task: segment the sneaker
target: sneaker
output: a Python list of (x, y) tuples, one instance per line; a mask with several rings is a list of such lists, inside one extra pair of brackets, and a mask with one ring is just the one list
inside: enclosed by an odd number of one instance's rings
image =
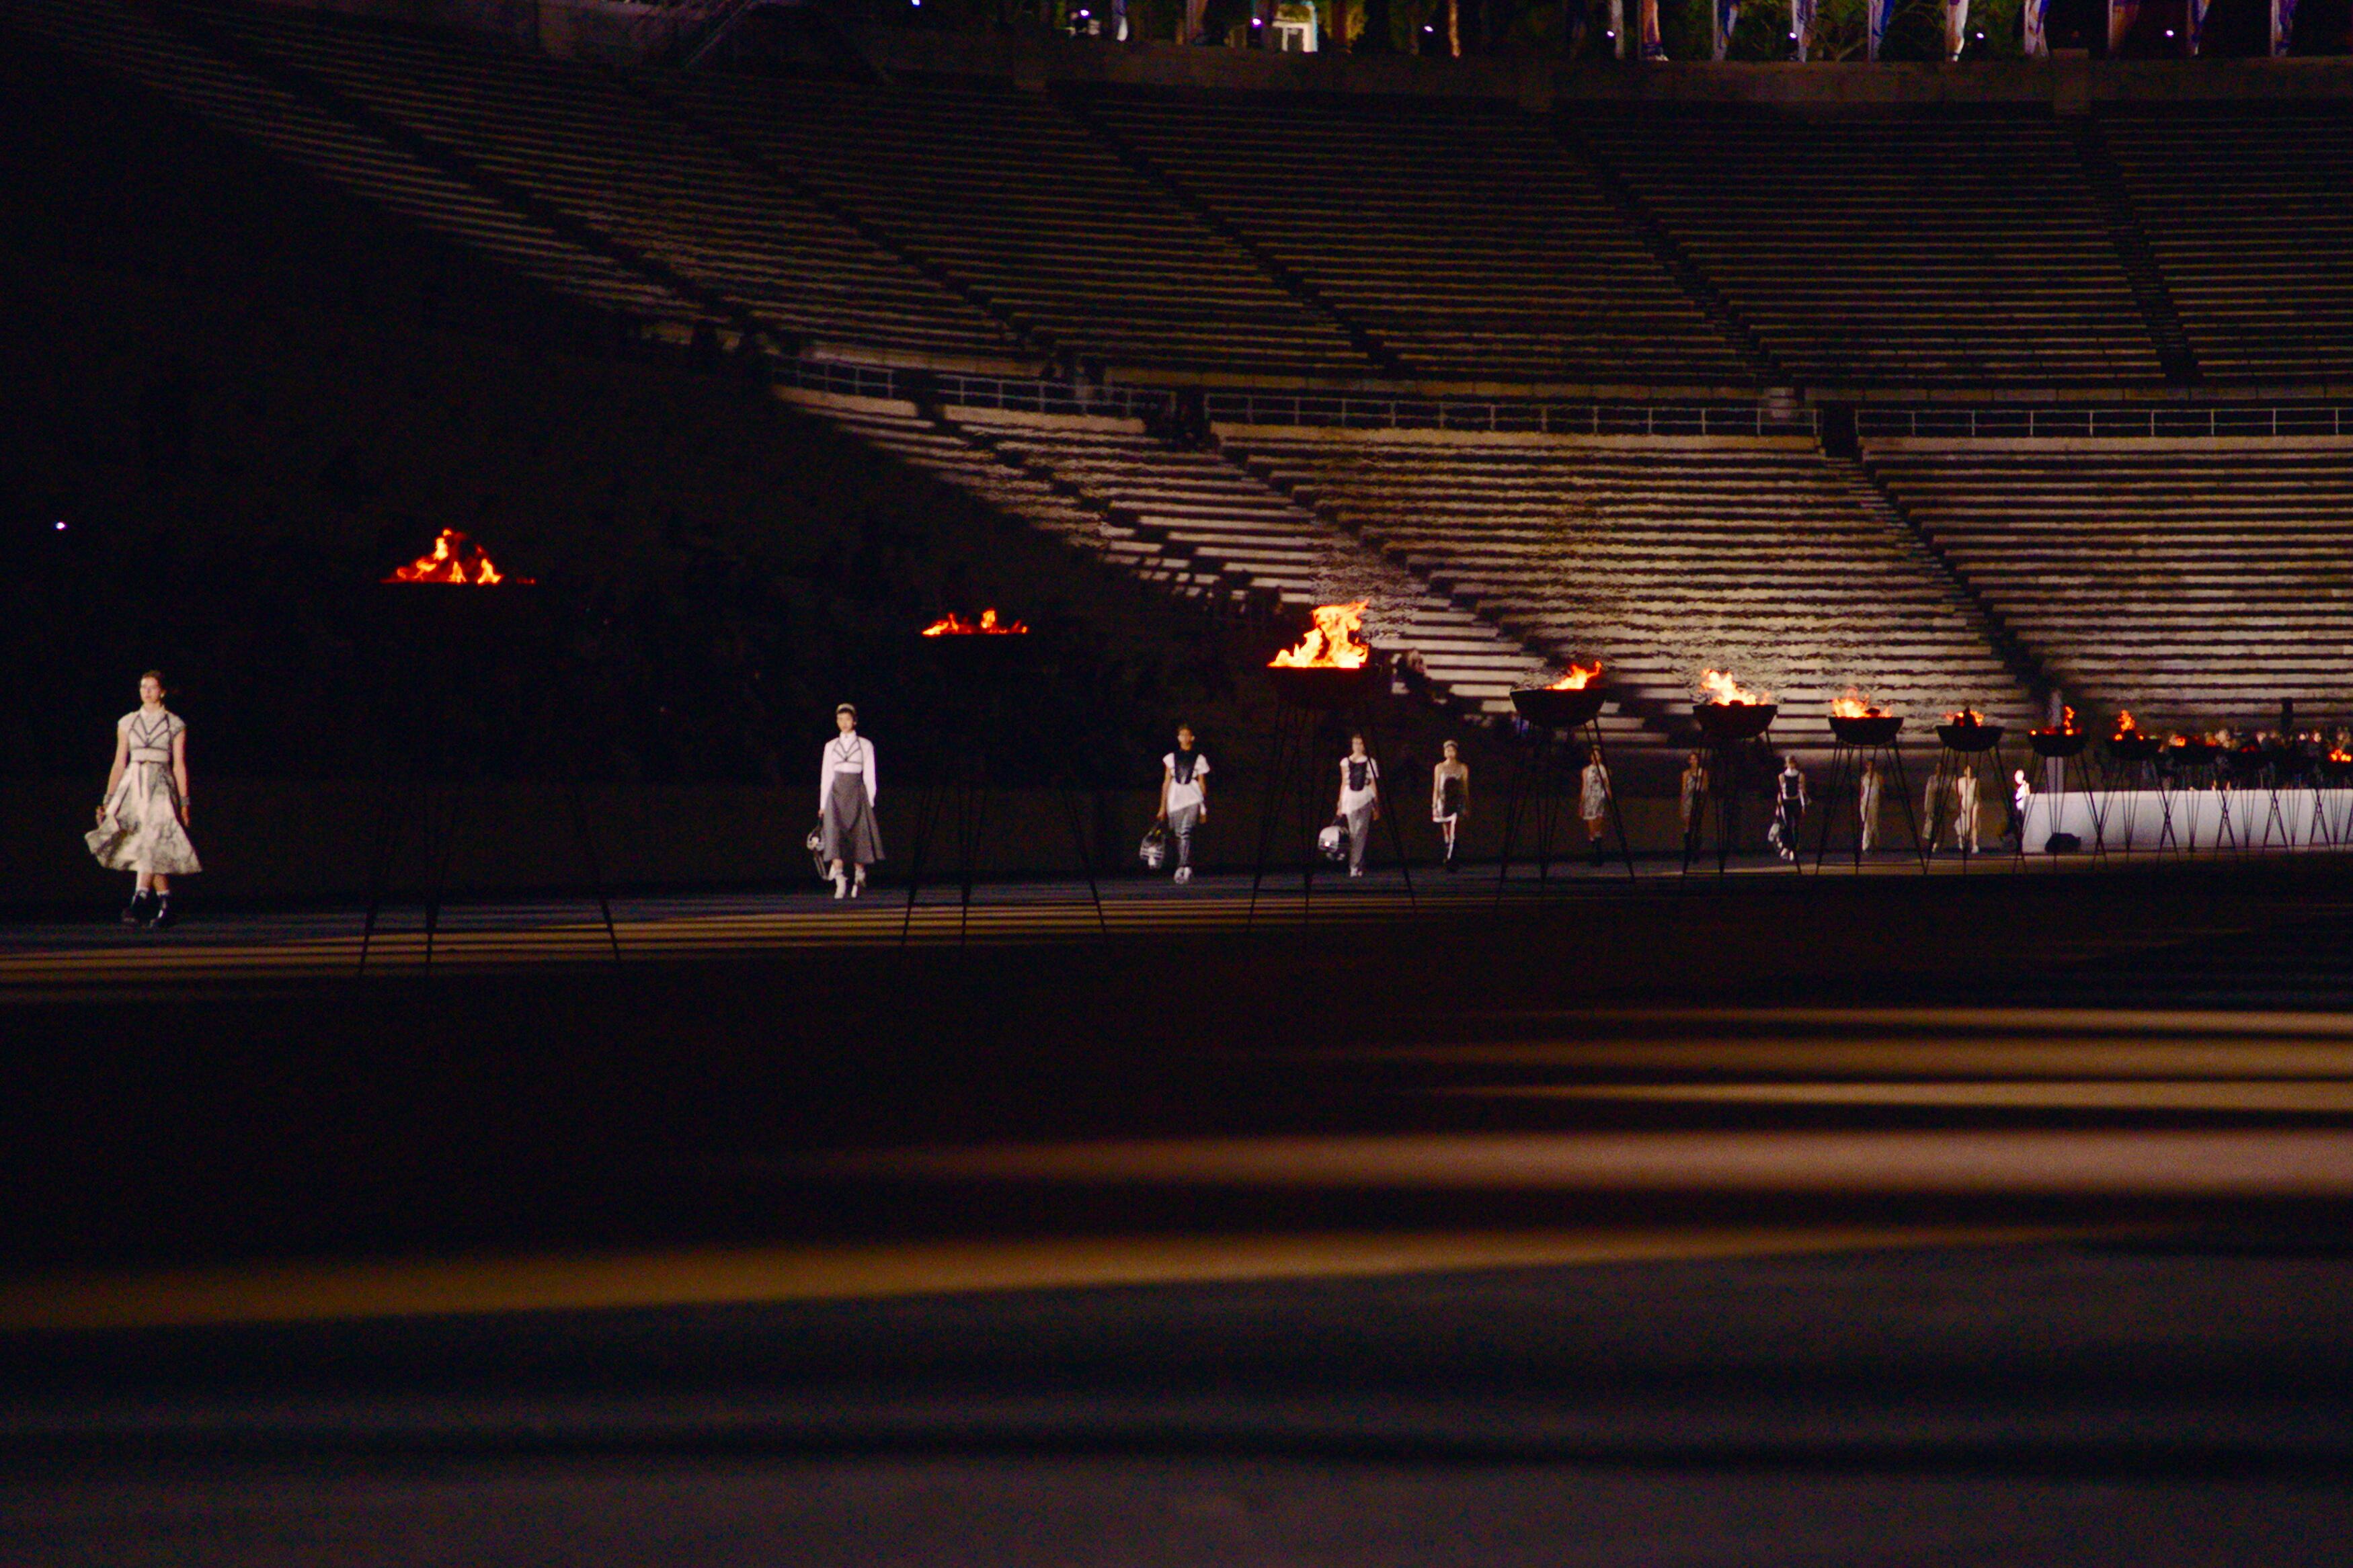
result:
[(1192, 868), (1188, 867), (1179, 867), (1174, 874), (1174, 881), (1178, 884), (1187, 884), (1192, 879)]
[(1358, 867), (1351, 867), (1348, 874), (1352, 878), (1361, 878), (1364, 874), (1362, 868)]

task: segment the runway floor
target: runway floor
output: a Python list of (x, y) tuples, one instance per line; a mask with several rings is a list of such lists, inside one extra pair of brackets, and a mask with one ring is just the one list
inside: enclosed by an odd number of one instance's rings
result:
[(1482, 864), (1449, 876), (1434, 868), (1372, 869), (1365, 878), (1214, 874), (1180, 887), (1163, 877), (980, 883), (972, 889), (928, 884), (912, 900), (902, 883), (879, 882), (860, 900), (835, 900), (822, 885), (695, 894), (537, 895), (454, 898), (431, 913), (414, 899), (385, 904), (372, 920), (364, 906), (207, 909), (201, 892), (182, 896), (183, 921), (163, 933), (121, 927), (108, 906), (0, 921), (0, 989), (315, 978), (448, 968), (455, 971), (742, 956), (786, 949), (1022, 943), (1284, 928), (1308, 923), (1514, 915), (1550, 905), (1669, 893), (1703, 899), (1732, 887), (1866, 880), (2121, 880), (2136, 887), (2157, 878), (2304, 869), (2337, 864), (2334, 853), (2261, 858), (2021, 858), (2014, 856), (1941, 857), (1926, 867), (1907, 854), (1794, 866), (1763, 856), (1684, 866), (1672, 860), (1514, 866), (1506, 874)]
[[(581, 962), (270, 971), (235, 963), (73, 982), (10, 971), (0, 1149), (10, 1268), (0, 1305), (0, 1560), (47, 1564), (2334, 1563), (2353, 1504), (2353, 904), (2318, 859), (2125, 877), (1739, 878), (1510, 900), (1360, 889), (1246, 931), (1227, 889), (1127, 926), (1009, 926), (966, 949), (791, 932), (871, 914), (751, 900), (628, 905), (631, 929), (700, 920), (763, 935)], [(194, 954), (319, 943), (327, 914), (166, 934)], [(6, 960), (120, 950), (110, 931), (44, 942), (16, 932)], [(516, 906), (466, 918), (524, 937), (560, 922)], [(991, 911), (1055, 911), (1070, 900), (989, 889)]]

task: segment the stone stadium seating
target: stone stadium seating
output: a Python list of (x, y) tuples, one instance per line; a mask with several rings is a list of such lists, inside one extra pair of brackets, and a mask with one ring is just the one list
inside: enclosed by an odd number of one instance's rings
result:
[(1718, 667), (1780, 699), (1789, 741), (1821, 739), (1826, 703), (1852, 683), (1920, 725), (1964, 701), (1989, 713), (2024, 714), (2025, 691), (1995, 654), (1989, 627), (1919, 540), (1874, 501), (1852, 468), (1828, 461), (1803, 438), (1694, 440), (1224, 427), (1220, 437), (1253, 471), (1487, 618), (1565, 658), (1600, 658), (1630, 711), (1649, 719), (1662, 736), (1687, 727), (1690, 693), (1704, 668)]
[(1366, 601), (1366, 637), (1389, 653), (1419, 652), (1438, 691), (1464, 705), (1499, 710), (1508, 703), (1508, 691), (1542, 665), (1522, 642), (1438, 594), (1408, 570), (1268, 487), (1265, 482), (1214, 451), (1174, 451), (1134, 429), (1082, 427), (976, 409), (951, 412), (964, 430), (1043, 478), (1069, 488), (1200, 574), (1230, 587), (1270, 596), (1285, 610), (1303, 612), (1314, 605)]
[(1367, 601), (1366, 636), (1385, 652), (1419, 652), (1436, 695), (1468, 710), (1502, 711), (1511, 689), (1542, 668), (1541, 659), (1511, 636), (1431, 590), (1414, 574), (1293, 503), (1216, 453), (1173, 451), (1145, 435), (1136, 420), (1023, 415), (953, 405), (929, 416), (901, 402), (788, 393), (793, 400), (893, 458), (927, 470), (1006, 512), (1026, 519), (1077, 549), (1181, 595), (1256, 605), (1306, 626), (1306, 609), (1322, 603)]
[(1910, 110), (1899, 115), (1820, 115), (1688, 109), (1618, 112), (1589, 133), (1792, 378), (1810, 386), (2117, 384), (2161, 379), (2156, 347), (2073, 149), (2046, 113)]
[[(2352, 378), (2353, 114), (2328, 103), (2120, 108), (2062, 122), (2042, 106), (1809, 111), (1628, 102), (1543, 114), (1494, 100), (908, 77), (891, 81), (688, 70), (634, 77), (478, 37), (217, 0), (153, 10), (116, 0), (14, 0), (0, 30), (105, 72), (414, 226), (564, 296), (674, 331), (720, 316), (800, 356), (778, 379), (895, 391), (920, 402), (788, 393), (871, 446), (1172, 593), (1270, 610), (1365, 597), (1377, 644), (1419, 653), (1440, 697), (1490, 712), (1549, 660), (1600, 657), (1627, 700), (1622, 721), (1661, 743), (1683, 732), (1691, 681), (1709, 665), (1778, 693), (1810, 740), (1825, 702), (1850, 683), (1922, 721), (1963, 703), (2022, 720), (2031, 680), (2166, 721), (2262, 717), (2284, 696), (2316, 716), (2353, 715), (2334, 613), (2353, 535), (2353, 442), (2274, 438), (1980, 441), (1865, 434), (1862, 464), (1786, 435), (1616, 436), (1599, 410), (1668, 411), (1667, 388), (1736, 415), (1768, 385), (1950, 411), (2021, 392), (2002, 414), (2197, 381), (2303, 385)], [(1131, 420), (985, 410), (956, 376), (1033, 378), (1053, 359), (1121, 410), (1140, 386), (1203, 383), (1204, 409), (1258, 408), (1185, 450)], [(1532, 413), (1590, 401), (1594, 435), (1564, 434)], [(1388, 420), (1443, 427), (1485, 413), (1493, 430), (1343, 428)], [(1766, 431), (1803, 405), (1775, 397)]]
[(0, 11), (0, 28), (19, 27), (51, 46), (156, 94), (187, 113), (253, 142), (310, 175), (332, 183), (428, 232), (481, 252), (518, 273), (581, 300), (643, 321), (685, 322), (702, 313), (690, 300), (642, 272), (572, 243), (527, 214), (287, 90), (247, 68), (197, 45), (141, 10), (77, 0), (13, 0)]
[(2353, 115), (2341, 106), (2264, 104), (2107, 110), (2101, 121), (2201, 367), (2208, 380), (2280, 383), (2353, 380), (2353, 277), (2345, 261), (2353, 250)]
[(764, 323), (803, 346), (853, 343), (871, 355), (896, 351), (1009, 363), (1023, 352), (1015, 336), (975, 305), (601, 72), (492, 43), (315, 16), (225, 6), (203, 13), (221, 35), (348, 111), (380, 118), (399, 133), (463, 160), (488, 185), (573, 219), (692, 286), (744, 305)]
[(1021, 519), (1101, 563), (1155, 582), (1183, 596), (1195, 597), (1219, 591), (1214, 580), (1170, 556), (1136, 530), (1076, 500), (1045, 479), (998, 458), (993, 449), (902, 400), (786, 391), (786, 400), (829, 422), (884, 455), (936, 477), (1003, 513)]
[(1045, 341), (1127, 369), (1364, 376), (1375, 369), (1335, 321), (1284, 290), (1246, 251), (1130, 167), (1044, 94), (987, 82), (890, 85), (698, 72), (665, 83), (666, 91), (690, 116), (723, 132), (758, 161), (807, 183), (989, 300)]
[(1608, 202), (1596, 180), (1552, 139), (1540, 118), (1507, 106), (1478, 103), (1107, 91), (1071, 100), (1095, 125), (1142, 156), (1385, 346), (1398, 374), (1465, 380), (1599, 385), (1743, 386), (1756, 384), (1752, 371)]
[(2120, 705), (2145, 720), (2206, 728), (2219, 722), (2269, 723), (2287, 697), (2309, 718), (2353, 718), (2353, 651), (2346, 605), (2353, 596), (2353, 440), (1963, 441), (1866, 440), (1863, 460), (1879, 481), (2080, 708), (2105, 722)]

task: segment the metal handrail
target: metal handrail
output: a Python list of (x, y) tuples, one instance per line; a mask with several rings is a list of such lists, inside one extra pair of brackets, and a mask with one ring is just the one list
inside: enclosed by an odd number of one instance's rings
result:
[(1144, 418), (1164, 416), (1170, 407), (1170, 395), (1161, 390), (1092, 384), (910, 370), (827, 359), (786, 358), (779, 360), (775, 378), (785, 384), (807, 390), (871, 398), (913, 400), (919, 395), (944, 405), (1049, 414)]
[(1674, 436), (1721, 436), (1815, 435), (1819, 429), (1815, 410), (1802, 406), (1778, 412), (1758, 405), (1668, 405), (1406, 399), (1325, 395), (1220, 392), (1208, 395), (1206, 406), (1212, 420), (1236, 424), (1582, 435)]
[(2306, 405), (2119, 408), (1868, 408), (1856, 411), (1857, 432), (1861, 437), (1963, 439), (2009, 439), (2342, 437), (2353, 436), (2353, 406)]

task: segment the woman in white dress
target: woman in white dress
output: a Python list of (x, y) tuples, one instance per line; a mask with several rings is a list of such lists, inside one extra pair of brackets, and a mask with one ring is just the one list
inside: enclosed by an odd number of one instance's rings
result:
[(1588, 764), (1582, 771), (1580, 791), (1580, 813), (1588, 832), (1592, 863), (1597, 867), (1603, 863), (1603, 846), (1611, 786), (1599, 747), (1590, 750)]
[(1449, 739), (1442, 743), (1442, 761), (1433, 769), (1431, 810), (1433, 822), (1440, 826), (1444, 846), (1443, 868), (1450, 873), (1458, 869), (1458, 836), (1460, 824), (1466, 808), (1471, 771), (1460, 759), (1458, 742)]
[(191, 807), (184, 721), (164, 707), (165, 687), (160, 671), (149, 670), (140, 679), (141, 706), (117, 721), (115, 752), (95, 829), (86, 836), (86, 843), (101, 866), (135, 874), (134, 895), (121, 917), (125, 924), (165, 930), (173, 923), (171, 878), (196, 873), (202, 868), (187, 832)]
[(871, 865), (883, 858), (873, 810), (879, 793), (874, 747), (857, 732), (857, 714), (854, 706), (843, 702), (836, 710), (838, 734), (825, 746), (821, 760), (819, 796), (823, 856), (828, 863), (837, 898), (861, 896)]
[(1956, 806), (1955, 831), (1957, 849), (1964, 855), (1973, 855), (1980, 851), (1979, 832), (1980, 785), (1973, 765), (1965, 763), (1960, 766), (1953, 785)]
[(1348, 853), (1350, 878), (1361, 877), (1372, 824), (1379, 816), (1379, 773), (1377, 763), (1368, 756), (1363, 733), (1353, 733), (1350, 738), (1350, 752), (1340, 761), (1337, 814), (1345, 822), (1349, 836)]

